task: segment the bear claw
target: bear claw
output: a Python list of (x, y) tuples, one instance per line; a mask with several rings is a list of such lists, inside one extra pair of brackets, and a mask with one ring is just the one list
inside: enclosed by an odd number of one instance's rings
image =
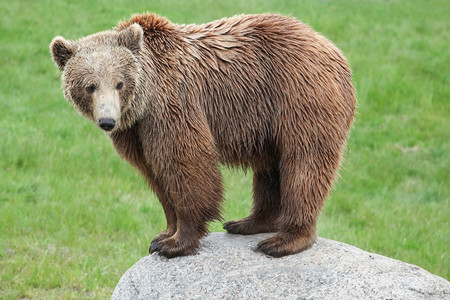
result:
[(162, 245), (159, 240), (154, 239), (151, 243), (149, 247), (149, 253), (151, 254), (155, 252), (157, 252), (161, 250), (163, 246)]

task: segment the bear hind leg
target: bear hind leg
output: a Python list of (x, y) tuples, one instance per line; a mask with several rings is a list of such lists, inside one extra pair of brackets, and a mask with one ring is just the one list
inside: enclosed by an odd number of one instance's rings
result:
[(264, 170), (255, 170), (253, 178), (253, 196), (254, 200), (252, 212), (249, 216), (244, 219), (226, 222), (223, 227), (228, 233), (237, 234), (249, 235), (258, 233), (273, 232), (277, 231), (275, 224), (275, 222), (279, 215), (280, 207), (280, 178), (278, 168), (274, 167), (273, 169), (268, 171)]
[(339, 153), (324, 155), (319, 149), (316, 153), (309, 155), (305, 153), (298, 155), (292, 153), (283, 156), (280, 162), (280, 176), (281, 208), (279, 216), (276, 222), (278, 233), (272, 237), (263, 241), (258, 244), (256, 249), (274, 257), (279, 257), (300, 252), (311, 247), (316, 239), (316, 224), (318, 216), (331, 187), (335, 172), (339, 162)]

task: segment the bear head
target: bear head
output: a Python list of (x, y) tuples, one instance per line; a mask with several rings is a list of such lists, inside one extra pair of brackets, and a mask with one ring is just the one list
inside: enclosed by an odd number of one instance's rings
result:
[(105, 131), (113, 131), (126, 125), (121, 120), (131, 106), (139, 83), (141, 69), (139, 62), (139, 53), (143, 45), (143, 29), (137, 24), (133, 24), (120, 31), (104, 31), (73, 41), (67, 40), (60, 36), (55, 37), (50, 44), (50, 50), (54, 61), (62, 73), (62, 85), (66, 99), (73, 105), (75, 109)]

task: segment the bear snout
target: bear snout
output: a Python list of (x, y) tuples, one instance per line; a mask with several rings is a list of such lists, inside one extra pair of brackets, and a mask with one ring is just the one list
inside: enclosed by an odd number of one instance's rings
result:
[(116, 123), (114, 119), (110, 118), (101, 118), (98, 123), (99, 123), (99, 127), (106, 131), (110, 131), (114, 128)]

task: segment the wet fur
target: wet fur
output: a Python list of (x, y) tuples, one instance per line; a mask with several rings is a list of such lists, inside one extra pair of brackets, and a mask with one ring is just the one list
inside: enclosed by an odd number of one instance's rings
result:
[(329, 41), (304, 24), (292, 18), (272, 14), (236, 16), (201, 25), (177, 25), (155, 14), (142, 14), (120, 23), (116, 29), (119, 34), (137, 22), (143, 29), (143, 44), (134, 49), (140, 72), (137, 76), (133, 101), (128, 113), (122, 116), (122, 127), (112, 132), (110, 137), (118, 153), (142, 173), (162, 204), (167, 220), (167, 228), (153, 240), (149, 250), (170, 257), (193, 254), (198, 246), (200, 238), (207, 234), (207, 222), (220, 219), (220, 205), (223, 198), (223, 185), (218, 163), (254, 169), (253, 185), (254, 205), (250, 216), (242, 220), (224, 223), (224, 228), (231, 234), (253, 234), (261, 232), (277, 232), (275, 236), (260, 243), (257, 249), (276, 257), (295, 253), (311, 247), (316, 237), (316, 224), (318, 216), (335, 178), (355, 110), (356, 101), (349, 67), (342, 53)]

